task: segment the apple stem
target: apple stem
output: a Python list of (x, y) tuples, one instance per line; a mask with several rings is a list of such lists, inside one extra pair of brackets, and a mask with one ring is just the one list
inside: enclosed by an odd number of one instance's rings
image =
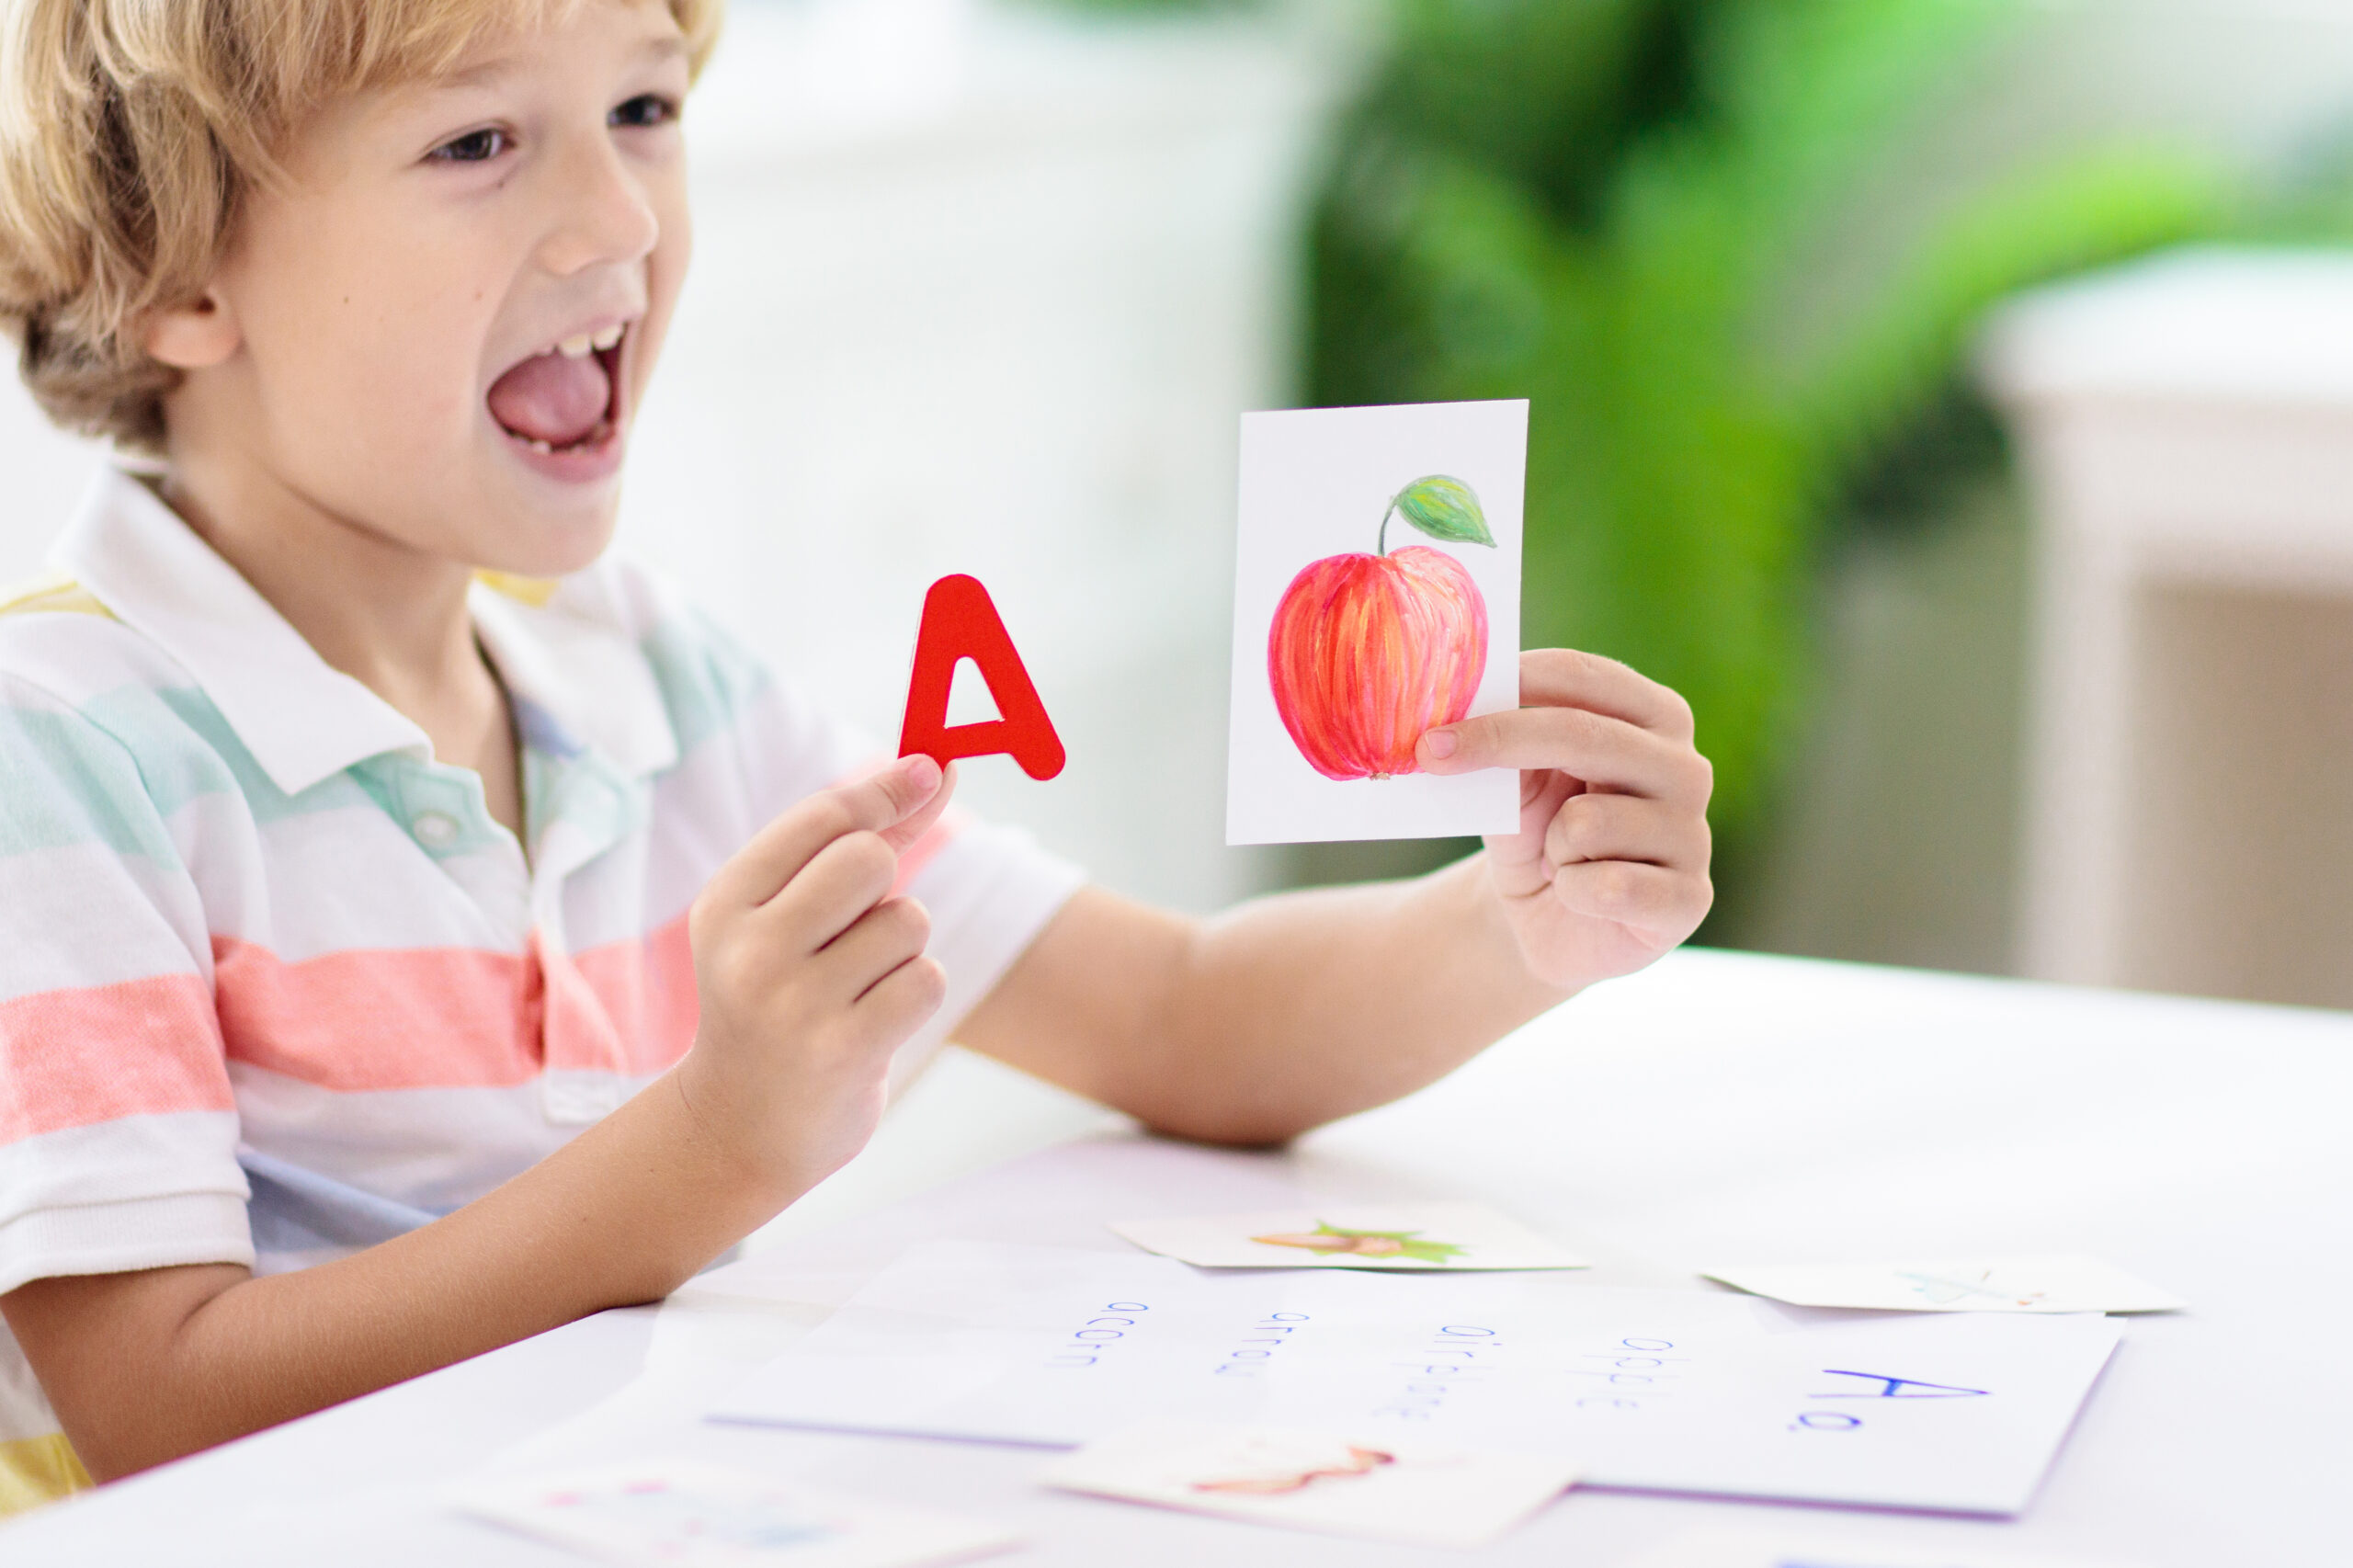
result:
[(1391, 519), (1394, 516), (1397, 509), (1397, 499), (1393, 497), (1383, 516), (1377, 539), (1376, 555), (1385, 556), (1386, 552), (1385, 540), (1387, 528)]

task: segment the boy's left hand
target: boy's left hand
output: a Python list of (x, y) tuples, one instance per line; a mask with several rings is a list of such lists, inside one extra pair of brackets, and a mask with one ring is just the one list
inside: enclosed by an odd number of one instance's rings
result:
[(1713, 770), (1695, 748), (1692, 710), (1677, 693), (1615, 661), (1571, 650), (1539, 650), (1521, 654), (1521, 708), (1431, 730), (1418, 743), (1418, 760), (1428, 773), (1449, 776), (1496, 766), (1522, 770), (1519, 831), (1484, 839), (1492, 879), (1525, 962), (1538, 980), (1569, 990), (1639, 969), (1688, 937), (1711, 907), (1709, 803)]

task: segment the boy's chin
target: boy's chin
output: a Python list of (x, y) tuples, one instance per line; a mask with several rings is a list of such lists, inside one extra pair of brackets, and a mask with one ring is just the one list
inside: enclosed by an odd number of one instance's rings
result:
[(568, 576), (593, 565), (610, 545), (613, 530), (607, 527), (589, 537), (569, 538), (559, 542), (516, 551), (501, 551), (497, 561), (477, 562), (480, 569), (519, 578), (549, 580)]
[(550, 579), (570, 575), (593, 564), (609, 547), (617, 528), (618, 490), (608, 493), (598, 505), (555, 512), (535, 507), (519, 508), (508, 513), (495, 540), (483, 540), (489, 546), (474, 562), (479, 569), (521, 578)]

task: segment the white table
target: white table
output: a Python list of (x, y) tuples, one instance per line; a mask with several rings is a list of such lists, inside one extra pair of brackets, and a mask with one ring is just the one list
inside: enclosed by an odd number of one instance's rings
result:
[[(609, 1313), (75, 1501), (0, 1531), (0, 1563), (563, 1564), (564, 1555), (433, 1511), (427, 1489), (475, 1470), (663, 1449), (790, 1471), (881, 1498), (919, 1499), (1017, 1523), (1034, 1540), (1018, 1564), (1446, 1562), (1457, 1554), (1353, 1543), (1049, 1494), (1029, 1484), (1034, 1451), (702, 1425), (695, 1402), (792, 1339), (911, 1240), (949, 1234), (1118, 1248), (1098, 1221), (1144, 1165), (1186, 1164), (1206, 1209), (1287, 1188), (1322, 1195), (1482, 1197), (1600, 1258), (1594, 1282), (1703, 1286), (1688, 1267), (1725, 1256), (1804, 1259), (1970, 1252), (2091, 1251), (2190, 1298), (2188, 1313), (2136, 1319), (2032, 1509), (2010, 1524), (1578, 1491), (1481, 1560), (1564, 1568), (1608, 1564), (1693, 1522), (1744, 1521), (1961, 1551), (2066, 1552), (2150, 1568), (2353, 1562), (2353, 1520), (2339, 1502), (2353, 1467), (2353, 1365), (2339, 1322), (2353, 1293), (2352, 1017), (1690, 951), (1560, 1009), (1422, 1096), (1319, 1132), (1285, 1155), (1214, 1154), (1099, 1136), (931, 1191), (716, 1271), (663, 1307)], [(1039, 1192), (1035, 1160), (1091, 1176)]]

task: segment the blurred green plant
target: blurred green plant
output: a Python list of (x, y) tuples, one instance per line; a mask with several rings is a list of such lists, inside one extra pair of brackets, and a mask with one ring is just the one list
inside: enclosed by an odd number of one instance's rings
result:
[[(2236, 233), (2277, 239), (2353, 233), (2353, 152), (2298, 211), (2242, 212), (2222, 167), (2186, 147), (2074, 147), (1966, 178), (1887, 255), (1849, 255), (1856, 234), (1885, 235), (1862, 209), (1911, 195), (1891, 187), (1944, 106), (1983, 74), (2032, 6), (2019, 0), (1371, 0), (1392, 21), (1386, 61), (1346, 120), (1314, 222), (1309, 306), (1309, 400), (1322, 405), (1510, 396), (1531, 398), (1523, 642), (1606, 652), (1677, 687), (1691, 701), (1717, 777), (1718, 867), (1736, 879), (1784, 768), (1815, 666), (1813, 627), (1825, 548), (1852, 517), (1933, 515), (1952, 481), (1985, 474), (2001, 460), (2000, 437), (1963, 373), (1969, 333), (1987, 305), (2018, 289), (2186, 239)], [(1059, 0), (1064, 6), (1110, 15), (1233, 8), (1251, 0)], [(1374, 852), (1305, 857), (1308, 880), (1411, 869)]]
[(1813, 590), (1823, 545), (1859, 493), (1885, 494), (1968, 418), (1955, 414), (1968, 329), (1988, 303), (2019, 287), (2225, 226), (2227, 182), (2195, 155), (2142, 147), (2073, 152), (1983, 178), (1893, 254), (1862, 264), (1841, 249), (1902, 145), (1954, 80), (1990, 54), (2017, 7), (2001, 0), (1401, 0), (1390, 62), (1350, 119), (1315, 228), (1312, 302), (1312, 398), (1324, 404), (1520, 396), (1532, 399), (1524, 642), (1585, 647), (1622, 658), (1689, 699), (1719, 780), (1712, 820), (1733, 865), (1754, 836), (1809, 685)]

